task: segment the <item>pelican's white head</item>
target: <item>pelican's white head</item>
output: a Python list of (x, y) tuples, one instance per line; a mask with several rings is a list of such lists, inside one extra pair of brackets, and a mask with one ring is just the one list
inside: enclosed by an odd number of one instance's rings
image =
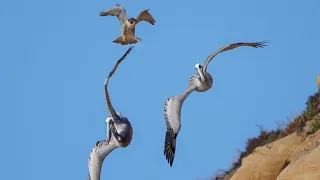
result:
[(109, 124), (107, 123), (111, 122), (109, 121), (113, 119), (109, 116), (110, 117), (106, 118), (105, 123)]
[(202, 82), (205, 82), (205, 78), (203, 74), (203, 69), (202, 64), (201, 66), (198, 62), (195, 66), (195, 68), (199, 75)]

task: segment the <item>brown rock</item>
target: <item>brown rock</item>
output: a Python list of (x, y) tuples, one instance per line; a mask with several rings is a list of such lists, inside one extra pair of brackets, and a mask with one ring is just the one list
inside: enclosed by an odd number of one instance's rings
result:
[(291, 162), (290, 163), (280, 174), (277, 179), (278, 180), (320, 180), (320, 145), (319, 147), (320, 141), (320, 130), (318, 130), (315, 134), (310, 136), (294, 150), (290, 158)]
[(291, 154), (291, 152), (304, 140), (295, 133), (293, 133), (281, 139), (274, 142), (261, 147), (257, 147), (252, 154), (242, 159), (242, 166), (238, 170), (232, 177), (231, 180), (276, 180), (277, 177), (287, 164), (287, 160)]
[[(318, 141), (320, 141), (320, 131), (318, 131), (314, 134), (309, 136), (298, 146), (293, 151), (287, 161), (291, 163), (298, 158), (307, 150), (311, 149), (317, 142)], [(305, 127), (305, 132), (308, 132), (310, 124), (311, 124), (317, 119), (313, 119), (315, 120), (308, 122), (308, 126)]]

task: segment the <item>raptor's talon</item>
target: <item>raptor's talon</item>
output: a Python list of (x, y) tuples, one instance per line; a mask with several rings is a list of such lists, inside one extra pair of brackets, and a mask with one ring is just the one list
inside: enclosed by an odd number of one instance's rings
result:
[(136, 40), (141, 41), (142, 41), (142, 39), (138, 37), (135, 37)]

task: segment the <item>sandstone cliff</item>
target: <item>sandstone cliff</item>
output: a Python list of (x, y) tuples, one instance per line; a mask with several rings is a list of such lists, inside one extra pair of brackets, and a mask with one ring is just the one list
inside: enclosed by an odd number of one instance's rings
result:
[(286, 125), (286, 128), (268, 132), (262, 129), (259, 136), (248, 140), (246, 147), (246, 151), (241, 153), (239, 161), (233, 164), (233, 166), (227, 171), (213, 178), (215, 180), (320, 180), (320, 97), (320, 75), (317, 81), (319, 88), (318, 92), (312, 96), (310, 96), (306, 104), (307, 108), (301, 114)]
[(320, 121), (320, 115), (319, 115), (307, 124), (301, 134), (295, 132), (279, 140), (257, 148), (248, 156), (242, 159), (242, 165), (234, 174), (229, 180), (320, 180), (320, 129), (314, 134), (308, 136), (308, 126), (316, 121)]

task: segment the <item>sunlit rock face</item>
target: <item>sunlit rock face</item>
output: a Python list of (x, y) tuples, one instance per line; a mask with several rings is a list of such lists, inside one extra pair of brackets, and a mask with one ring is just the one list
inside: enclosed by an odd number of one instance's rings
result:
[(234, 174), (230, 179), (233, 180), (320, 180), (320, 130), (315, 131), (312, 135), (309, 134), (311, 126), (316, 120), (319, 120), (320, 115), (318, 114), (314, 119), (307, 123), (307, 124), (304, 128), (303, 133), (297, 134), (296, 132), (276, 141), (260, 147), (258, 147), (248, 156), (242, 159), (242, 165)]
[(315, 134), (310, 136), (294, 150), (290, 159), (291, 160), (289, 165), (283, 170), (281, 172), (277, 179), (278, 180), (314, 180), (320, 180), (320, 145), (319, 147), (320, 141), (320, 130), (318, 130)]
[(276, 180), (278, 176), (283, 169), (287, 164), (287, 160), (290, 156), (292, 152), (303, 140), (302, 138), (295, 133), (293, 133), (281, 139), (261, 147), (257, 147), (250, 155), (242, 159), (242, 166), (238, 170), (233, 176), (230, 180)]

